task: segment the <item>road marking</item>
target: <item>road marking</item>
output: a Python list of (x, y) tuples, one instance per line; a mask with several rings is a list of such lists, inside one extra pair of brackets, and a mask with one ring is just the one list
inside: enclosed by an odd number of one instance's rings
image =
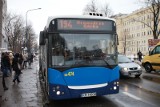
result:
[(135, 96), (127, 92), (123, 92), (124, 94), (128, 96), (137, 100), (141, 100), (141, 98)]

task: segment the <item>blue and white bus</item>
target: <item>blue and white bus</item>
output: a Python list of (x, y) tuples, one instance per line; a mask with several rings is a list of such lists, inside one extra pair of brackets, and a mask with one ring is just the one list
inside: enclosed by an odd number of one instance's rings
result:
[(88, 97), (106, 95), (111, 94), (115, 94), (119, 92), (119, 69), (117, 61), (117, 54), (118, 56), (117, 47), (117, 42), (116, 25), (114, 20), (107, 18), (95, 16), (70, 16), (65, 17), (49, 17), (47, 24), (44, 29), (44, 30), (40, 32), (40, 42), (39, 40), (40, 46), (39, 50), (40, 52), (40, 57), (39, 64), (40, 68), (39, 72), (40, 76), (40, 80), (47, 96), (51, 100), (55, 100), (77, 98)]

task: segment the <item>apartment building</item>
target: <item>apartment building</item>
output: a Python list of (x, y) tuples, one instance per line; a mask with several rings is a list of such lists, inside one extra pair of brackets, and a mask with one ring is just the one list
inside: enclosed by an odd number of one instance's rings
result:
[(9, 44), (7, 42), (8, 40), (5, 34), (5, 29), (4, 31), (5, 27), (5, 18), (7, 10), (7, 1), (5, 0), (0, 0), (0, 49), (7, 49), (8, 48), (7, 44)]
[(116, 20), (117, 27), (117, 31), (119, 38), (119, 44), (118, 49), (119, 53), (126, 54), (127, 56), (134, 55), (136, 56), (138, 51), (140, 50), (144, 55), (147, 54), (148, 54), (148, 48), (149, 50), (148, 43), (148, 39), (153, 39), (153, 35), (150, 27), (149, 27), (145, 24), (151, 25), (149, 26), (153, 25), (153, 20), (152, 22), (153, 17), (151, 11), (150, 13), (148, 8), (141, 8), (141, 9), (134, 11), (130, 14), (122, 14), (114, 16), (114, 17)]

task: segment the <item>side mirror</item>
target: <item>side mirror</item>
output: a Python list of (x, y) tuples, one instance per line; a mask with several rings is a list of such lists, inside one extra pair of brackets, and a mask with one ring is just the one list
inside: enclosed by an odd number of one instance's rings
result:
[(45, 31), (41, 31), (39, 37), (39, 45), (45, 45), (46, 34)]

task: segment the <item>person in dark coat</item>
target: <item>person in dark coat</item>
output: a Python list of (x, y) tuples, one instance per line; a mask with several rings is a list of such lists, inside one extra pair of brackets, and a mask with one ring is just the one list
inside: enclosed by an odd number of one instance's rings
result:
[(12, 67), (15, 72), (15, 75), (13, 81), (14, 83), (17, 79), (18, 84), (20, 82), (19, 77), (20, 73), (21, 73), (19, 59), (19, 53), (16, 53), (13, 60)]
[(8, 70), (9, 72), (8, 66), (11, 66), (9, 64), (9, 60), (7, 56), (7, 53), (2, 53), (1, 58), (1, 70), (3, 73), (2, 78), (2, 82), (4, 90), (8, 90), (8, 86), (7, 88), (5, 81), (5, 78), (8, 77)]
[(141, 63), (142, 58), (142, 54), (140, 50), (139, 50), (138, 54), (137, 52), (138, 59)]
[(34, 56), (31, 52), (28, 57), (28, 60), (29, 68), (31, 68), (31, 63), (32, 65), (33, 61)]

